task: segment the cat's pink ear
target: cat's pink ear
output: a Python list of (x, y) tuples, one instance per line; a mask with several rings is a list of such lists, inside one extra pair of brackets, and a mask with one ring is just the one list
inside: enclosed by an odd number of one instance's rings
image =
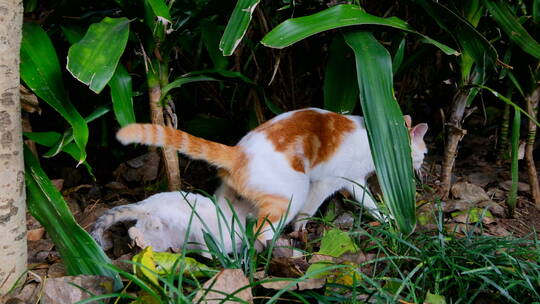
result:
[(422, 140), (428, 129), (428, 125), (425, 123), (420, 123), (412, 128), (410, 131), (410, 136), (412, 140)]
[(411, 129), (412, 124), (412, 120), (410, 115), (405, 115), (403, 116), (407, 129)]

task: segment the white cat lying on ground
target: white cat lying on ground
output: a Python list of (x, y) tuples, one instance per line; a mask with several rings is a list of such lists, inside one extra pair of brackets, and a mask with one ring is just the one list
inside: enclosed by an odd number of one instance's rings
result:
[[(216, 192), (217, 204), (213, 203), (211, 199), (202, 195), (181, 191), (160, 193), (151, 196), (140, 202), (116, 207), (106, 212), (97, 220), (91, 234), (106, 251), (112, 247), (112, 243), (104, 239), (103, 234), (107, 229), (118, 222), (131, 221), (136, 221), (135, 225), (128, 230), (129, 237), (140, 247), (152, 246), (155, 251), (165, 251), (171, 248), (182, 248), (186, 241), (186, 249), (194, 249), (207, 250), (203, 235), (205, 231), (213, 235), (217, 243), (222, 243), (225, 251), (230, 253), (234, 246), (240, 247), (243, 240), (241, 236), (246, 218), (250, 213), (257, 214), (252, 204), (242, 199), (238, 199), (235, 192), (229, 187), (222, 185)], [(227, 199), (231, 202), (238, 218), (234, 227), (236, 244), (232, 244), (231, 233), (233, 214)], [(186, 235), (193, 210), (198, 214), (193, 214), (189, 235), (186, 240)], [(216, 206), (220, 209), (222, 213), (218, 213)]]

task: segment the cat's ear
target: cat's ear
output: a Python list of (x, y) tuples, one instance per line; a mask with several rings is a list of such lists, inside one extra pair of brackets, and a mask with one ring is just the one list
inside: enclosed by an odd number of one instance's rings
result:
[(412, 128), (410, 131), (410, 136), (412, 140), (422, 140), (428, 129), (428, 125), (425, 123), (420, 123)]
[(410, 115), (405, 115), (403, 116), (407, 129), (409, 129), (410, 131), (412, 124), (412, 120)]

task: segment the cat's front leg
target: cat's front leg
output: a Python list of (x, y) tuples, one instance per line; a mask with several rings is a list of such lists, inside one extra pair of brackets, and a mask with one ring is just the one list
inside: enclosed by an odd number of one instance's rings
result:
[(342, 181), (333, 179), (329, 180), (323, 180), (312, 182), (310, 185), (310, 190), (306, 201), (300, 210), (295, 219), (294, 227), (294, 231), (300, 231), (304, 229), (310, 217), (312, 217), (325, 200), (327, 198), (341, 188)]

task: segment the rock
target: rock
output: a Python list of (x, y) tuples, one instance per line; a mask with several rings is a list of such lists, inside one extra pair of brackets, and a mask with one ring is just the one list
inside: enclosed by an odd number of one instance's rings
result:
[(481, 187), (484, 187), (490, 183), (496, 181), (495, 177), (487, 174), (483, 172), (474, 172), (476, 173), (469, 174), (467, 177), (468, 181), (473, 184), (477, 185)]
[[(69, 276), (47, 279), (44, 283), (43, 291), (41, 300), (41, 304), (75, 303), (82, 300), (89, 298), (90, 294), (99, 295), (113, 292), (112, 291), (113, 285), (113, 281), (111, 278), (103, 276), (82, 275), (78, 276)], [(87, 291), (85, 291), (71, 284), (73, 284), (81, 287)], [(100, 301), (94, 301), (93, 303), (97, 303)]]
[(349, 229), (353, 227), (355, 218), (354, 217), (351, 213), (347, 212), (345, 212), (336, 218), (333, 223), (337, 226), (342, 229)]
[(488, 209), (494, 216), (499, 217), (505, 217), (505, 208), (500, 204), (490, 200), (482, 202), (479, 205), (478, 203), (478, 207), (485, 208), (487, 207)]
[[(253, 303), (253, 297), (251, 287), (247, 287), (237, 293), (236, 291), (246, 286), (250, 285), (249, 281), (245, 276), (241, 269), (223, 269), (204, 284), (202, 289), (197, 292), (193, 302), (206, 304), (223, 303), (228, 304), (239, 303), (233, 299), (237, 298), (249, 303)], [(227, 301), (223, 301), (227, 295), (234, 293), (235, 291), (234, 297), (230, 297)]]
[(451, 212), (460, 211), (466, 210), (472, 208), (475, 204), (465, 200), (449, 200), (447, 201), (446, 201), (443, 208), (443, 212), (447, 213)]
[[(518, 191), (521, 192), (529, 192), (530, 190), (530, 185), (526, 183), (520, 182), (518, 182)], [(505, 190), (509, 191), (511, 188), (512, 182), (513, 181), (509, 180), (507, 181), (506, 181), (499, 183), (499, 186)]]
[(466, 182), (458, 182), (452, 186), (451, 192), (454, 197), (461, 200), (469, 202), (471, 204), (475, 204), (481, 201), (489, 200), (490, 199), (486, 192), (480, 187), (476, 185)]

